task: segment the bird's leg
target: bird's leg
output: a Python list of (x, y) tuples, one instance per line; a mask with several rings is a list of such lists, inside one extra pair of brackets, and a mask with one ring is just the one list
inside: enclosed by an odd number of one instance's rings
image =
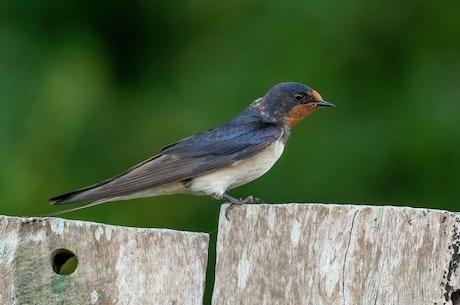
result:
[(226, 208), (225, 213), (227, 220), (230, 220), (228, 216), (229, 211), (235, 207), (235, 206), (239, 206), (245, 204), (249, 204), (256, 203), (260, 202), (260, 199), (256, 197), (251, 196), (251, 195), (244, 199), (238, 199), (230, 196), (225, 193), (222, 195), (222, 199), (226, 200), (226, 201), (231, 204)]

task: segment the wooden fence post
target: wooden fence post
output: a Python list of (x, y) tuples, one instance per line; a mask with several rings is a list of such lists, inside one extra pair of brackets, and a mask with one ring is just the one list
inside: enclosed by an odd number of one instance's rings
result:
[(163, 229), (151, 229), (131, 228), (55, 218), (24, 218), (0, 216), (0, 304), (35, 304), (46, 305), (63, 304), (67, 305), (102, 304), (131, 304), (135, 305), (152, 304), (202, 304), (205, 280), (209, 235), (202, 233), (183, 232)]
[(225, 205), (221, 210), (217, 244), (216, 276), (212, 304), (216, 305), (233, 304), (261, 305), (266, 304), (385, 304), (410, 305), (431, 304), (460, 304), (460, 285), (458, 268), (460, 260), (460, 215), (443, 211), (397, 207), (385, 207), (309, 204), (285, 204), (281, 205), (248, 205), (230, 210), (230, 222), (224, 217)]
[[(460, 214), (442, 211), (412, 208), (309, 204), (285, 204), (281, 205), (247, 205), (230, 210), (230, 222), (224, 217), (225, 205), (221, 209), (217, 246), (217, 262), (212, 305), (236, 304), (315, 304), (437, 304), (460, 305), (460, 281), (458, 268), (460, 261)], [(167, 304), (176, 305), (201, 304), (204, 288), (208, 241), (208, 234), (166, 230), (129, 228), (53, 218), (20, 218), (0, 216), (0, 304), (104, 304)], [(68, 263), (77, 261), (75, 271)]]

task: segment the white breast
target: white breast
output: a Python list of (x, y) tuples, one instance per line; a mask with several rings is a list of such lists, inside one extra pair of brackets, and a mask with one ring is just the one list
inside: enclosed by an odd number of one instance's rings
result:
[(284, 146), (281, 140), (278, 140), (262, 152), (249, 159), (238, 161), (226, 168), (211, 172), (193, 179), (188, 187), (187, 192), (192, 194), (209, 195), (219, 198), (224, 194), (226, 190), (240, 186), (258, 178), (267, 172), (279, 158), (283, 152)]

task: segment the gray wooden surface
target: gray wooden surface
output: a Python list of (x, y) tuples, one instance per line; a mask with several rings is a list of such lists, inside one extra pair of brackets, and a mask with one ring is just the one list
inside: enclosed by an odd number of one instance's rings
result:
[(457, 304), (450, 300), (457, 297), (460, 287), (458, 266), (460, 261), (459, 214), (436, 210), (390, 207), (307, 204), (284, 204), (280, 205), (249, 205), (231, 210), (229, 222), (223, 215), (226, 206), (222, 206), (218, 233), (216, 275), (212, 304), (216, 305), (233, 304), (316, 304), (399, 304), (419, 305), (424, 304)]
[[(305, 204), (284, 204), (280, 205), (249, 205), (232, 209), (229, 214), (230, 222), (224, 216), (226, 205), (221, 208), (217, 245), (217, 258), (212, 305), (236, 304), (335, 304), (405, 304), (460, 305), (459, 265), (460, 261), (460, 214), (445, 211), (399, 207)], [(54, 218), (21, 218), (0, 216), (0, 304), (140, 304), (162, 304), (175, 305), (201, 304), (204, 290), (209, 234), (153, 229), (130, 228)], [(68, 275), (57, 274), (52, 268), (53, 254), (58, 248), (74, 252), (79, 261), (76, 270)]]
[[(208, 248), (208, 234), (185, 232), (161, 229), (152, 229), (130, 228), (78, 221), (72, 221), (56, 218), (21, 218), (0, 216), (0, 304), (41, 304), (45, 305), (62, 304), (68, 305), (99, 304), (131, 304), (135, 305), (152, 304), (202, 304), (204, 289)], [(78, 264), (74, 272), (68, 275), (56, 274), (52, 267), (53, 252), (58, 249), (67, 249), (76, 255)]]

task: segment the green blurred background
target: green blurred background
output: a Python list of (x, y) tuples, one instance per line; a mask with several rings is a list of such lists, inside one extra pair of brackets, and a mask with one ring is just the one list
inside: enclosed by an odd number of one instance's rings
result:
[[(7, 0), (0, 3), (0, 156), (2, 167), (0, 177), (1, 215), (36, 215), (59, 210), (46, 202), (49, 197), (105, 179), (155, 154), (166, 144), (225, 122), (278, 82), (297, 81), (311, 86), (337, 107), (320, 110), (296, 126), (283, 156), (270, 172), (258, 180), (230, 192), (231, 196), (244, 197), (251, 194), (271, 203), (304, 202), (347, 203), (381, 205), (403, 205), (458, 210), (460, 171), (460, 32), (460, 1), (292, 1), (234, 1), (230, 2), (200, 1), (19, 1)], [(112, 203), (64, 215), (68, 218), (89, 220), (112, 224), (210, 232), (215, 240), (220, 203), (210, 198), (178, 195)]]

